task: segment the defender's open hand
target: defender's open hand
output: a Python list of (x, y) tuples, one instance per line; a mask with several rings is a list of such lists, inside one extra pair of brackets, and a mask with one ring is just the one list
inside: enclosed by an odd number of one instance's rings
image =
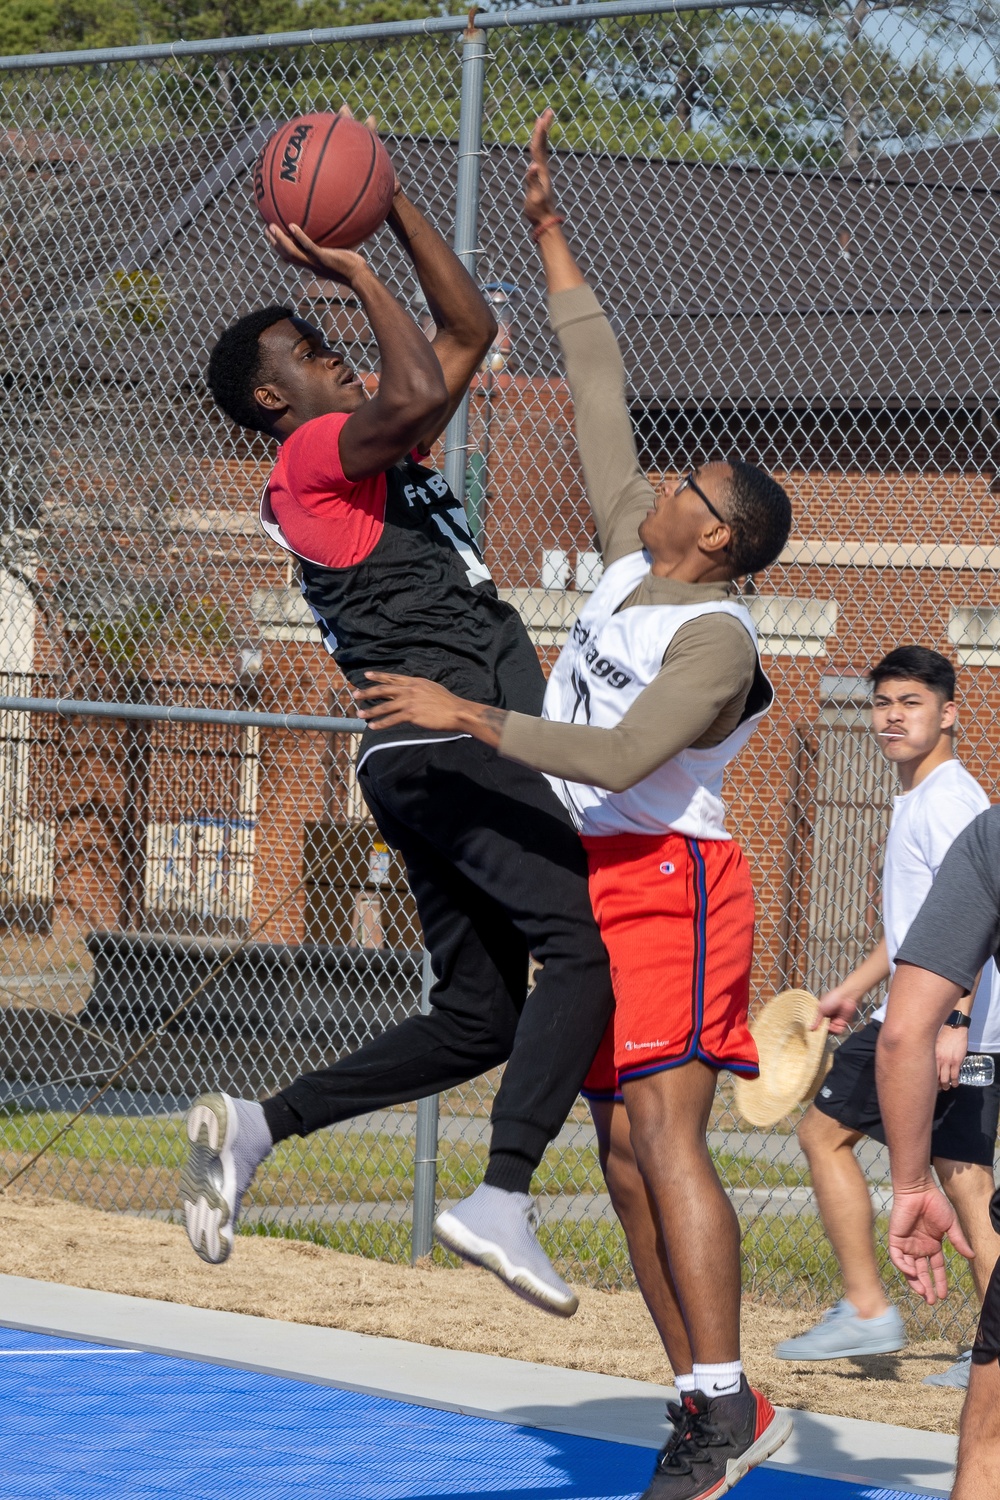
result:
[(536, 120), (530, 143), (530, 163), (526, 172), (524, 206), (524, 213), (530, 223), (537, 225), (556, 214), (548, 163), (549, 157), (548, 133), (555, 119), (554, 112), (547, 108)]
[(905, 1192), (896, 1191), (889, 1223), (888, 1246), (891, 1260), (907, 1281), (913, 1291), (931, 1306), (948, 1294), (942, 1241), (947, 1236), (958, 1251), (968, 1259), (973, 1258), (973, 1252), (957, 1222), (954, 1210), (942, 1192), (932, 1184), (923, 1188)]
[(462, 728), (462, 715), (468, 705), (439, 684), (429, 680), (390, 673), (366, 672), (365, 677), (376, 686), (359, 690), (355, 695), (362, 705), (359, 711), (371, 728), (382, 729), (406, 723), (433, 730), (457, 730)]

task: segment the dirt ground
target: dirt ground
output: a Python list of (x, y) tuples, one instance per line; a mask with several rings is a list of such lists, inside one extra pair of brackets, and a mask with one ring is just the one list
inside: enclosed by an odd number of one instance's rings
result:
[[(341, 1254), (307, 1242), (241, 1237), (228, 1264), (212, 1268), (194, 1257), (179, 1226), (45, 1200), (0, 1198), (0, 1272), (166, 1301), (305, 1323), (669, 1384), (670, 1371), (638, 1293), (582, 1290), (579, 1312), (568, 1322), (552, 1318), (518, 1301), (487, 1273), (470, 1268), (407, 1267)], [(938, 1431), (955, 1432), (963, 1393), (920, 1386), (924, 1376), (949, 1365), (956, 1351), (950, 1343), (918, 1343), (900, 1354), (809, 1366), (776, 1361), (771, 1352), (774, 1343), (807, 1327), (817, 1314), (754, 1302), (745, 1304), (743, 1358), (751, 1380), (780, 1405)]]

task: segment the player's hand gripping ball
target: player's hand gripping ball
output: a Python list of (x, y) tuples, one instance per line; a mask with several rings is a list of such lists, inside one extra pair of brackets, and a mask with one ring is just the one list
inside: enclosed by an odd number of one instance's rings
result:
[(390, 157), (375, 132), (343, 112), (310, 114), (287, 122), (267, 141), (258, 158), (254, 173), (255, 202), (265, 222), (287, 230), (296, 223), (314, 243), (327, 248), (354, 248), (383, 224), (391, 208), (396, 180)]

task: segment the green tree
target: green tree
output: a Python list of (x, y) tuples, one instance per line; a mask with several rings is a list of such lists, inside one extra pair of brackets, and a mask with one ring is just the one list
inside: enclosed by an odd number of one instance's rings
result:
[(306, 0), (305, 5), (298, 0), (6, 0), (0, 7), (0, 50), (5, 55), (158, 42), (260, 34), (320, 26), (350, 25), (422, 17), (439, 9), (420, 0)]
[(142, 16), (137, 5), (130, 0), (8, 0), (0, 9), (0, 49), (4, 55), (67, 50), (96, 47), (132, 45), (141, 40)]
[[(993, 85), (977, 80), (939, 45), (972, 35), (1000, 46), (1000, 0), (791, 0), (788, 11), (759, 20), (741, 13), (707, 11), (588, 21), (490, 32), (485, 129), (487, 142), (524, 144), (535, 112), (550, 104), (558, 111), (561, 145), (702, 161), (746, 160), (773, 166), (798, 162), (832, 167), (856, 162), (863, 153), (967, 135), (993, 126), (997, 103)], [(107, 126), (125, 142), (183, 119), (185, 130), (206, 130), (348, 103), (357, 111), (375, 109), (387, 133), (455, 138), (460, 110), (461, 74), (458, 37), (381, 39), (344, 45), (200, 58), (114, 75), (119, 88)], [(0, 49), (23, 52), (387, 22), (441, 13), (432, 0), (7, 0), (0, 10)], [(889, 11), (920, 26), (928, 42), (916, 60), (878, 29)], [(51, 117), (71, 121), (72, 106), (55, 85), (49, 87)], [(446, 0), (447, 8), (464, 13), (464, 0)]]
[(712, 88), (711, 41), (722, 24), (715, 11), (594, 22), (587, 25), (520, 28), (491, 33), (486, 137), (499, 142), (525, 144), (536, 112), (551, 104), (559, 120), (559, 144), (573, 149), (594, 148), (647, 155), (718, 161), (732, 153), (722, 132), (698, 127), (695, 114)]
[(975, 82), (959, 64), (947, 70), (930, 50), (908, 64), (887, 46), (863, 35), (851, 36), (817, 26), (802, 27), (746, 21), (732, 25), (715, 65), (716, 105), (719, 121), (738, 156), (777, 165), (795, 161), (831, 167), (856, 162), (862, 154), (880, 153), (893, 142), (922, 142), (968, 134), (994, 120), (997, 99), (992, 85)]
[[(552, 103), (560, 118), (562, 146), (607, 146), (620, 151), (701, 161), (745, 160), (771, 166), (799, 163), (831, 167), (855, 162), (864, 152), (969, 135), (994, 127), (997, 101), (994, 85), (977, 79), (957, 61), (944, 62), (948, 45), (970, 36), (987, 36), (1000, 45), (1000, 8), (991, 34), (992, 0), (919, 0), (904, 6), (893, 0), (793, 0), (785, 15), (756, 21), (742, 13), (710, 11), (594, 21), (588, 25), (512, 30), (492, 34), (489, 138), (524, 142), (528, 117), (543, 104)], [(920, 27), (928, 42), (914, 61), (882, 27), (882, 16), (891, 11)]]
[[(819, 26), (838, 63), (833, 87), (839, 90), (838, 108), (841, 121), (841, 166), (855, 163), (874, 142), (892, 137), (892, 120), (899, 119), (902, 139), (916, 131), (935, 136), (962, 134), (983, 122), (983, 114), (996, 101), (987, 89), (982, 92), (983, 108), (976, 113), (977, 84), (962, 66), (943, 66), (937, 45), (955, 48), (971, 41), (987, 41), (995, 52), (1000, 42), (1000, 10), (992, 0), (813, 0), (792, 0), (792, 11)], [(917, 26), (928, 42), (924, 57), (911, 67), (901, 66), (892, 48), (879, 41), (881, 18), (891, 15)]]

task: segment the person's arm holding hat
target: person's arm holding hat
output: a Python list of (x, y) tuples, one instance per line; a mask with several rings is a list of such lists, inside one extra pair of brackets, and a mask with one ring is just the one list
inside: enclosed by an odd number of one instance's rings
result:
[(818, 1012), (813, 1029), (819, 1026), (824, 1017), (828, 1019), (830, 1032), (834, 1034), (842, 1034), (856, 1015), (860, 1002), (867, 993), (888, 978), (890, 971), (886, 940), (884, 936), (873, 950), (848, 977), (820, 998)]
[[(830, 1034), (841, 1035), (856, 1015), (863, 997), (890, 976), (886, 941), (884, 937), (861, 964), (843, 981), (820, 997), (816, 1019), (811, 1029), (817, 1029), (825, 1017), (828, 1021)], [(939, 1031), (936, 1043), (936, 1060), (939, 1088), (949, 1089), (957, 1086), (959, 1071), (967, 1053), (968, 1031), (964, 1025), (943, 1025)], [(978, 975), (970, 993), (959, 1000), (955, 1008), (966, 1018), (970, 1017), (979, 981)]]

